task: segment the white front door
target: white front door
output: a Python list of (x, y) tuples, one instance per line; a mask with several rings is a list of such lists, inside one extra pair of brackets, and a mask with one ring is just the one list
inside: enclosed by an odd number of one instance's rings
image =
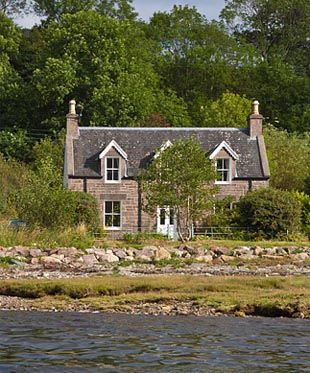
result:
[(176, 233), (175, 226), (176, 226), (175, 221), (174, 211), (172, 208), (168, 207), (162, 207), (157, 209), (157, 232), (167, 236), (172, 239), (175, 238)]

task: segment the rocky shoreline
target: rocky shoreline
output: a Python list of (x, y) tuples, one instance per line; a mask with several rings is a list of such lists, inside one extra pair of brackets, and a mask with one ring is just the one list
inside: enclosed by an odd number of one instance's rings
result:
[(0, 246), (0, 279), (35, 278), (59, 278), (82, 277), (116, 274), (126, 276), (161, 275), (177, 274), (215, 276), (249, 275), (262, 276), (279, 276), (310, 275), (310, 248), (293, 246), (264, 248), (257, 246), (242, 246), (234, 248), (215, 246), (210, 248), (194, 247), (187, 245), (181, 245), (174, 248), (166, 248), (159, 246), (145, 246), (140, 249), (130, 248), (90, 248), (83, 251), (73, 247), (67, 248), (45, 249), (18, 246), (6, 248)]
[[(0, 247), (0, 280), (25, 279), (51, 279), (90, 278), (99, 276), (112, 275), (131, 277), (171, 275), (217, 276), (310, 276), (310, 248), (289, 246), (281, 247), (262, 248), (258, 246), (243, 246), (232, 248), (216, 246), (208, 248), (181, 245), (173, 248), (169, 248), (158, 246), (145, 246), (141, 248), (90, 248), (83, 251), (73, 247), (69, 248), (44, 249), (17, 246), (8, 248)], [(301, 318), (309, 318), (309, 311), (291, 307), (282, 308), (276, 306), (271, 310), (258, 309), (248, 305), (244, 309), (234, 310), (217, 309), (196, 303), (189, 300), (173, 300), (157, 302), (142, 301), (129, 303), (110, 308), (97, 310), (91, 303), (83, 302), (77, 299), (64, 299), (55, 303), (55, 298), (44, 300), (23, 298), (5, 295), (0, 295), (0, 310), (44, 311), (51, 312), (101, 312), (155, 315), (195, 315), (199, 316), (220, 315), (247, 316), (275, 316)]]

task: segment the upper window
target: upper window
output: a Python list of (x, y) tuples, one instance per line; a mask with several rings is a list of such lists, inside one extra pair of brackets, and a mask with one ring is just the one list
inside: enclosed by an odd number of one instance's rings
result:
[(120, 180), (120, 158), (118, 157), (106, 157), (106, 181), (109, 182), (119, 182)]
[(230, 159), (228, 158), (220, 158), (216, 160), (217, 178), (217, 183), (225, 183), (230, 182)]

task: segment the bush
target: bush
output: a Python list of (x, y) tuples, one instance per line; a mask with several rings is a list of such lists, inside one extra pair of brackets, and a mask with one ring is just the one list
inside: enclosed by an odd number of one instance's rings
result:
[(310, 230), (310, 195), (307, 195), (306, 193), (295, 191), (293, 194), (295, 198), (296, 199), (301, 203), (302, 207), (302, 225), (303, 229), (305, 232), (309, 232)]
[(59, 188), (37, 188), (37, 185), (29, 185), (26, 188), (16, 191), (12, 197), (19, 218), (26, 222), (28, 225), (46, 228), (57, 228), (75, 226), (82, 223), (95, 228), (99, 223), (99, 214), (96, 200), (93, 196), (80, 192), (75, 192)]
[(239, 201), (237, 208), (240, 215), (238, 219), (241, 226), (246, 226), (255, 231), (257, 235), (267, 238), (272, 238), (284, 235), (288, 233), (293, 234), (299, 230), (301, 225), (301, 204), (290, 192), (278, 190), (271, 188), (261, 189), (250, 192)]

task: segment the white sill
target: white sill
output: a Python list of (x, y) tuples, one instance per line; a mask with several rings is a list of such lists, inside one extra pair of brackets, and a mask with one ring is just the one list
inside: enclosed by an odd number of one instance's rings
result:
[(121, 180), (105, 180), (105, 183), (112, 184), (116, 184), (121, 183)]
[(231, 181), (215, 181), (215, 184), (218, 185), (224, 185), (231, 184)]
[(105, 230), (110, 231), (117, 231), (122, 230), (122, 227), (104, 227)]

